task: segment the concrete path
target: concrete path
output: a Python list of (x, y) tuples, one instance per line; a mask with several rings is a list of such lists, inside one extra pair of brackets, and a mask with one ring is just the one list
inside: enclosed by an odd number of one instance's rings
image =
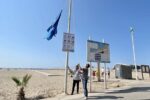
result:
[(63, 75), (53, 74), (52, 74), (38, 70), (31, 70), (33, 71), (40, 74), (47, 76), (61, 76)]
[[(131, 87), (132, 86), (128, 87), (123, 87), (115, 89), (108, 89), (108, 90), (101, 93), (89, 93), (89, 96), (87, 100), (150, 100), (150, 83), (146, 82), (142, 82), (141, 84), (138, 84)], [(60, 95), (54, 98), (44, 99), (42, 100), (85, 100), (83, 94), (80, 94), (76, 95), (70, 95), (64, 96), (66, 95)]]

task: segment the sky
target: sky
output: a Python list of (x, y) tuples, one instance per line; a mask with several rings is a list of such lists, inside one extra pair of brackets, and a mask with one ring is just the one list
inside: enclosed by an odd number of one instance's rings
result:
[[(0, 67), (7, 68), (7, 67), (12, 68), (16, 67), (19, 68), (55, 68), (59, 67), (64, 68), (66, 60), (66, 52), (62, 52), (63, 33), (67, 32), (68, 14), (68, 0), (0, 0)], [(118, 63), (129, 64), (133, 64), (133, 57), (131, 41), (131, 35), (128, 29), (132, 26), (135, 30), (134, 35), (135, 48), (136, 60), (137, 64), (150, 64), (150, 53), (149, 55), (150, 47), (149, 45), (150, 41), (150, 12), (150, 0), (73, 0), (72, 8), (71, 25), (71, 33), (75, 34), (75, 51), (69, 54), (69, 66), (73, 67), (74, 66), (79, 63), (83, 66), (87, 63), (86, 56), (86, 42), (90, 35), (92, 40), (102, 42), (103, 38), (110, 46), (110, 63), (106, 66), (112, 67)], [(58, 32), (56, 36), (52, 40), (48, 41), (45, 39), (48, 33), (47, 34), (46, 30), (55, 20), (62, 8), (63, 11), (59, 23), (58, 28)], [(95, 66), (97, 64), (91, 63)]]

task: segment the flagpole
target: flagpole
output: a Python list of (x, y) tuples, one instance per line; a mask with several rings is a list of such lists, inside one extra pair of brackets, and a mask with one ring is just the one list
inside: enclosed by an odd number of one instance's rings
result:
[(133, 34), (134, 36), (134, 31), (132, 27), (130, 27), (131, 38), (132, 40), (132, 45), (133, 53), (134, 63), (136, 71), (136, 80), (138, 80), (138, 71), (136, 63), (135, 50), (134, 43), (134, 39)]
[[(64, 91), (66, 95), (67, 93), (67, 84), (68, 76), (68, 72), (69, 58), (69, 51), (67, 51), (66, 54), (66, 60), (65, 73), (65, 81), (64, 88), (65, 90)], [(72, 4), (72, 0), (68, 0), (69, 2), (69, 7), (68, 20), (68, 33), (70, 33), (70, 29), (71, 17), (71, 12)]]

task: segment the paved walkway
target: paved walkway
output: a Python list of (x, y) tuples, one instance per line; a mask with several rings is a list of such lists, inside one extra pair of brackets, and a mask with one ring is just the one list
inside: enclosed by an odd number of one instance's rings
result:
[(38, 70), (31, 70), (33, 71), (40, 74), (47, 76), (63, 76), (61, 75), (55, 74), (51, 74), (47, 72), (45, 72)]
[[(146, 82), (141, 82), (141, 84), (138, 84), (131, 87), (132, 86), (128, 87), (123, 87), (115, 89), (108, 89), (108, 90), (101, 93), (89, 93), (89, 95), (88, 100), (150, 100), (150, 83)], [(66, 96), (62, 94), (63, 95), (60, 95), (54, 98), (44, 99), (42, 100), (84, 100), (83, 94), (73, 95), (68, 95)]]

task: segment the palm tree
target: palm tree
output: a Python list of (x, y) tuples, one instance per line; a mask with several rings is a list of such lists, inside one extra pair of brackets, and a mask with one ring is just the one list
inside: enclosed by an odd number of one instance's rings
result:
[(20, 79), (16, 77), (12, 77), (12, 79), (16, 84), (19, 88), (20, 87), (18, 95), (17, 100), (25, 100), (25, 95), (24, 86), (25, 88), (28, 82), (31, 77), (31, 75), (26, 74), (21, 81)]

